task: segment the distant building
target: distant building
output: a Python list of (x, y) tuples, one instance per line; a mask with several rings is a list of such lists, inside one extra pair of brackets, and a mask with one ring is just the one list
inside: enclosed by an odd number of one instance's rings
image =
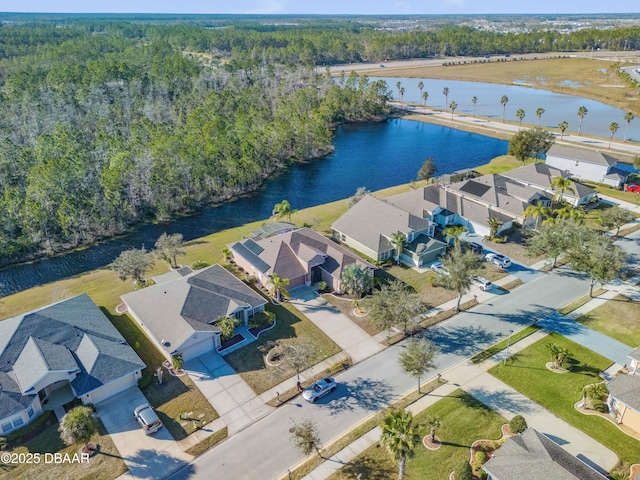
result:
[(607, 154), (598, 151), (554, 144), (549, 150), (546, 155), (546, 164), (566, 172), (572, 177), (581, 180), (586, 180), (609, 185), (616, 187), (623, 185), (626, 181), (628, 173), (618, 167), (619, 159)]

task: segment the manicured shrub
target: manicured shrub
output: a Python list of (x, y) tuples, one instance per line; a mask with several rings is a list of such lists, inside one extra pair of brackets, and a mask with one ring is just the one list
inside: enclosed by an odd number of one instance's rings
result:
[(512, 419), (509, 424), (512, 433), (519, 434), (525, 431), (528, 427), (528, 426), (524, 418), (520, 415), (515, 415)]
[(275, 314), (271, 312), (265, 311), (263, 312), (259, 312), (255, 314), (253, 318), (249, 320), (249, 325), (251, 328), (255, 328), (263, 326), (270, 325), (275, 319)]
[(481, 451), (477, 451), (475, 455), (476, 464), (477, 463), (481, 465), (485, 463), (488, 460), (487, 455), (485, 452)]
[(591, 403), (594, 410), (595, 410), (601, 413), (606, 413), (607, 411), (607, 406), (605, 403), (598, 399), (594, 399)]
[(473, 480), (473, 473), (471, 465), (465, 461), (460, 463), (455, 470), (454, 475), (455, 480)]
[(209, 266), (210, 265), (206, 262), (201, 260), (196, 260), (191, 264), (191, 268), (194, 270), (197, 270), (202, 269)]

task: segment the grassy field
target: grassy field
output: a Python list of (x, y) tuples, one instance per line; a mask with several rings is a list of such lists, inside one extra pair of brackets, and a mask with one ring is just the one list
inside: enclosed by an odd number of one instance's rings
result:
[(578, 318), (577, 321), (591, 328), (634, 348), (640, 345), (640, 314), (640, 302), (634, 301), (620, 294), (599, 307)]
[[(497, 62), (449, 66), (406, 68), (395, 69), (391, 67), (374, 70), (376, 76), (401, 76), (406, 78), (427, 79), (446, 79), (511, 85), (515, 82), (524, 82), (529, 86), (564, 94), (583, 96), (633, 112), (638, 116), (640, 112), (638, 101), (638, 91), (627, 87), (613, 70), (611, 62), (585, 58), (560, 58), (519, 61)], [(580, 85), (576, 87), (570, 87), (563, 84), (567, 79)]]
[(61, 441), (56, 418), (52, 413), (50, 420), (42, 425), (38, 435), (21, 443), (21, 445), (12, 450), (13, 453), (41, 453), (41, 464), (33, 464), (7, 465), (0, 462), (0, 479), (13, 480), (63, 480), (67, 479), (82, 480), (111, 480), (123, 474), (127, 468), (101, 422), (99, 422), (98, 432), (89, 440), (99, 446), (99, 452), (91, 457), (87, 463), (46, 463), (45, 453), (56, 453), (72, 455), (80, 452), (82, 445), (76, 444), (68, 447)]
[[(474, 168), (474, 170), (484, 175), (497, 174), (523, 166), (522, 162), (512, 155), (503, 155), (494, 158), (487, 164)], [(528, 160), (525, 164), (531, 163), (532, 160)]]
[[(582, 398), (582, 390), (585, 385), (601, 381), (598, 374), (610, 366), (611, 361), (559, 335), (552, 333), (509, 359), (506, 366), (499, 364), (488, 371), (493, 375), (553, 413), (581, 430), (615, 452), (621, 460), (620, 469), (627, 471), (631, 463), (637, 463), (640, 450), (640, 441), (632, 439), (607, 420), (596, 416), (589, 416), (579, 413), (573, 405)], [(566, 374), (557, 374), (545, 368), (545, 363), (551, 360), (545, 344), (550, 342), (556, 343), (570, 350), (573, 364), (572, 370)]]
[(509, 344), (513, 345), (539, 330), (541, 327), (535, 325), (531, 325), (513, 334), (510, 339), (503, 340), (479, 353), (475, 355), (471, 358), (472, 363), (477, 364), (482, 362), (502, 351), (506, 349)]
[(600, 194), (608, 196), (613, 198), (631, 203), (636, 205), (640, 205), (640, 194), (637, 193), (624, 191), (611, 188), (608, 186), (600, 184), (596, 184), (591, 182), (581, 182), (596, 190)]
[(290, 304), (276, 305), (268, 304), (266, 309), (276, 315), (277, 322), (274, 328), (261, 334), (258, 340), (225, 356), (225, 359), (258, 395), (297, 373), (292, 367), (286, 369), (266, 368), (264, 360), (265, 353), (260, 351), (260, 347), (272, 341), (281, 340), (281, 344), (296, 344), (301, 338), (311, 341), (313, 356), (308, 362), (309, 366), (313, 365), (339, 352), (340, 348), (327, 336), (309, 320)]
[[(420, 444), (416, 449), (416, 456), (407, 461), (406, 477), (408, 480), (421, 479), (446, 480), (459, 463), (469, 460), (471, 443), (479, 439), (490, 439), (497, 440), (501, 434), (500, 427), (508, 421), (462, 390), (457, 390), (416, 416), (416, 421), (424, 424), (429, 416), (437, 416), (442, 426), (436, 430), (436, 435), (442, 442), (442, 447), (436, 451), (429, 451)], [(379, 443), (368, 449), (341, 469), (329, 477), (330, 480), (343, 480), (361, 478), (382, 480), (397, 477), (397, 464), (390, 456), (384, 446)]]

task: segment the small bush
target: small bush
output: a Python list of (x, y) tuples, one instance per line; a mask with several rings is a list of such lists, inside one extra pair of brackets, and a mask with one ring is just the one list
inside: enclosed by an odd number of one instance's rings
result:
[(320, 281), (318, 284), (318, 290), (322, 292), (327, 288), (327, 283), (323, 281)]
[(471, 465), (468, 462), (464, 461), (457, 466), (455, 470), (454, 475), (455, 480), (473, 480), (473, 473)]
[(476, 463), (481, 465), (485, 463), (488, 459), (487, 455), (485, 452), (481, 451), (477, 451), (475, 455), (475, 457)]
[(257, 280), (255, 276), (253, 275), (247, 275), (245, 278), (245, 282), (249, 285), (251, 286), (256, 285)]
[(601, 413), (606, 413), (607, 411), (607, 406), (605, 403), (598, 399), (594, 399), (591, 403), (594, 410), (595, 410)]
[(201, 260), (196, 260), (191, 264), (191, 268), (194, 270), (199, 270), (207, 267), (210, 265), (206, 262)]
[(350, 357), (335, 363), (325, 370), (330, 374), (335, 374), (347, 369), (352, 365), (352, 361)]
[(477, 475), (480, 480), (487, 480), (488, 476), (487, 472), (486, 472), (480, 468), (477, 472)]
[(528, 427), (528, 426), (524, 418), (520, 415), (515, 415), (511, 420), (509, 424), (512, 433), (519, 434), (525, 431)]
[(271, 312), (263, 311), (265, 312), (259, 312), (255, 314), (253, 318), (249, 320), (249, 325), (251, 328), (255, 328), (263, 326), (270, 325), (275, 319), (275, 314)]

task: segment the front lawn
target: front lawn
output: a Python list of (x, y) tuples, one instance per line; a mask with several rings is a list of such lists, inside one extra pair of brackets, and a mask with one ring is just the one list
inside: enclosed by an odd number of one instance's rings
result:
[(640, 317), (640, 303), (624, 296), (619, 295), (597, 308), (579, 317), (576, 321), (634, 348), (640, 345), (640, 322), (637, 321)]
[[(45, 453), (53, 454), (57, 452), (63, 455), (68, 454), (71, 458), (75, 454), (80, 452), (82, 445), (76, 444), (68, 447), (61, 441), (56, 416), (52, 414), (43, 422), (36, 435), (17, 446), (9, 451), (13, 453), (34, 454), (40, 454), (40, 464), (30, 464), (26, 463), (9, 465), (0, 462), (0, 479), (15, 480), (59, 480), (63, 479), (94, 480), (111, 480), (123, 474), (128, 469), (100, 420), (98, 432), (89, 440), (99, 446), (99, 452), (91, 457), (87, 463), (77, 463), (65, 462), (55, 463), (49, 460)], [(47, 411), (42, 415), (48, 415)]]
[(292, 376), (297, 372), (292, 368), (283, 369), (265, 368), (264, 355), (259, 348), (273, 341), (279, 341), (283, 344), (295, 344), (300, 340), (312, 342), (313, 357), (309, 362), (309, 367), (339, 352), (340, 348), (307, 318), (291, 305), (286, 303), (282, 305), (267, 304), (266, 309), (276, 315), (276, 326), (260, 335), (258, 340), (225, 356), (225, 359), (256, 393), (260, 394)]
[[(425, 479), (444, 480), (449, 478), (449, 474), (462, 462), (470, 460), (470, 444), (479, 439), (490, 439), (497, 440), (501, 435), (501, 425), (507, 422), (504, 418), (462, 390), (456, 390), (416, 416), (415, 420), (420, 423), (425, 423), (428, 416), (437, 416), (442, 426), (436, 430), (436, 436), (442, 441), (442, 447), (435, 451), (429, 451), (422, 445), (417, 445), (415, 457), (407, 461), (406, 479)], [(397, 463), (391, 458), (386, 449), (381, 443), (377, 443), (329, 477), (330, 480), (341, 480), (361, 478), (372, 479), (396, 478), (397, 474)], [(428, 434), (428, 429), (424, 428), (424, 435)]]
[[(622, 464), (620, 468), (628, 470), (629, 466), (639, 460), (640, 442), (629, 437), (606, 419), (595, 416), (589, 416), (579, 413), (573, 405), (582, 398), (582, 390), (585, 385), (600, 382), (599, 373), (605, 370), (611, 365), (611, 361), (557, 334), (550, 334), (509, 359), (505, 367), (501, 363), (489, 370), (491, 374), (541, 405), (546, 409), (573, 425), (612, 450), (618, 455)], [(545, 344), (550, 342), (555, 343), (570, 350), (573, 363), (572, 372), (561, 374), (552, 372), (545, 367), (545, 363), (550, 361), (550, 356)]]
[(583, 183), (596, 190), (600, 194), (631, 203), (636, 205), (640, 205), (640, 194), (632, 192), (629, 192), (612, 188), (606, 185), (591, 182), (583, 181)]

